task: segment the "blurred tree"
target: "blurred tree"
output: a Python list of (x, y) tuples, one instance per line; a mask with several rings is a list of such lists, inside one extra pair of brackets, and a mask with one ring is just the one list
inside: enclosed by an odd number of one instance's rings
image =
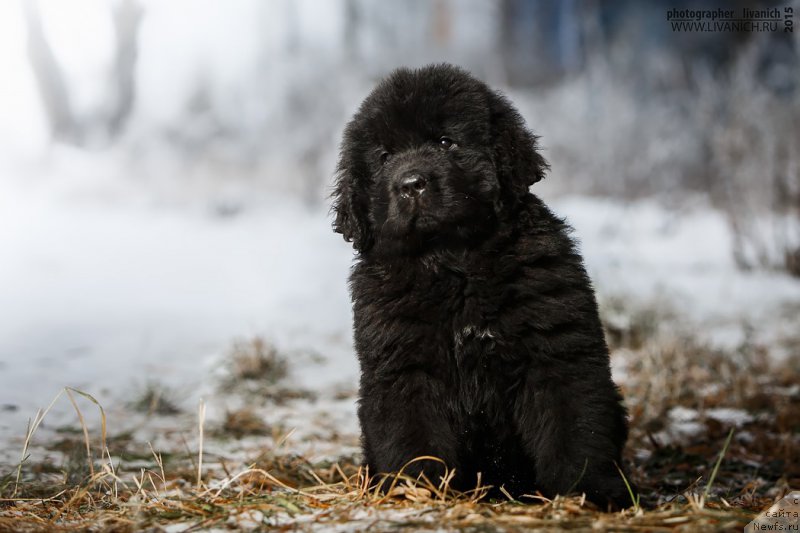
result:
[(433, 17), (433, 38), (436, 44), (441, 47), (447, 46), (450, 43), (452, 30), (451, 26), (452, 22), (452, 16), (450, 12), (450, 4), (448, 0), (436, 0), (434, 4)]
[(143, 12), (138, 0), (118, 0), (111, 4), (111, 12), (114, 34), (114, 52), (111, 78), (106, 98), (100, 107), (106, 110), (95, 118), (77, 117), (71, 105), (70, 90), (61, 67), (48, 40), (36, 0), (22, 1), (28, 35), (28, 55), (35, 77), (53, 140), (79, 146), (95, 139), (98, 134), (105, 137), (105, 142), (111, 142), (120, 135), (132, 111), (135, 99), (135, 69), (138, 52), (138, 38)]
[(359, 42), (359, 36), (362, 14), (358, 0), (345, 0), (345, 12), (343, 29), (344, 31), (344, 44), (346, 57), (349, 61), (353, 61), (358, 58)]
[(73, 117), (69, 93), (62, 70), (45, 35), (40, 13), (36, 1), (23, 1), (22, 3), (27, 29), (27, 47), (28, 55), (39, 90), (44, 112), (49, 123), (51, 134), (54, 140), (72, 143), (77, 143), (81, 137), (78, 127)]
[(501, 10), (501, 46), (509, 83), (520, 85), (526, 85), (556, 82), (565, 74), (579, 70), (584, 64), (584, 49), (581, 19), (586, 3), (575, 0), (566, 0), (559, 2), (544, 0), (503, 0)]
[(135, 97), (135, 70), (138, 53), (138, 43), (139, 29), (143, 14), (143, 10), (136, 0), (120, 0), (112, 5), (112, 16), (115, 35), (115, 59), (113, 67), (114, 76), (112, 81), (115, 85), (112, 95), (114, 103), (108, 122), (109, 136), (113, 138), (120, 134), (133, 108)]

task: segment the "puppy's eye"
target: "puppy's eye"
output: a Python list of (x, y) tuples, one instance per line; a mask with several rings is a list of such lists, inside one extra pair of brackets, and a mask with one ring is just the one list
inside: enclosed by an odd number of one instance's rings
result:
[(455, 142), (451, 139), (444, 136), (439, 139), (439, 147), (445, 150), (448, 150), (456, 146)]
[(380, 162), (382, 165), (388, 162), (388, 161), (391, 156), (391, 154), (385, 151), (380, 154), (379, 158)]

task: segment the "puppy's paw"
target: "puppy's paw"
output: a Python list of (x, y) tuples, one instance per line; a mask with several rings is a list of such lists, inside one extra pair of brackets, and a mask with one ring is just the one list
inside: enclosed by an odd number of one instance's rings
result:
[(604, 510), (615, 511), (628, 508), (633, 506), (637, 503), (631, 498), (637, 498), (638, 492), (637, 488), (631, 484), (630, 491), (621, 476), (617, 475), (601, 476), (596, 477), (580, 485), (579, 490), (585, 492), (588, 499)]

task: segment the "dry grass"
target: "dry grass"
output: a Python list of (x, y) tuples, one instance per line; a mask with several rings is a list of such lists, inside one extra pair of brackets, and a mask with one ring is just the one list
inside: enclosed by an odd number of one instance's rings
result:
[(149, 415), (155, 414), (160, 415), (176, 415), (182, 412), (174, 393), (167, 385), (157, 381), (149, 381), (144, 386), (135, 399), (130, 404), (131, 409), (137, 412)]
[(230, 435), (236, 438), (240, 438), (245, 436), (262, 435), (269, 435), (270, 429), (261, 416), (253, 409), (248, 407), (243, 408), (229, 411), (225, 413), (224, 421), (218, 431), (219, 435)]
[[(606, 320), (612, 352), (626, 375), (622, 386), (631, 417), (630, 455), (635, 457), (632, 470), (647, 505), (654, 506), (670, 502), (690, 505), (699, 493), (701, 502), (710, 498), (724, 505), (728, 502), (755, 511), (763, 502), (772, 500), (792, 487), (800, 486), (800, 389), (797, 385), (797, 370), (800, 366), (800, 353), (796, 350), (780, 362), (770, 355), (770, 348), (755, 341), (750, 327), (744, 325), (744, 340), (733, 349), (721, 349), (699, 340), (675, 319), (674, 314), (658, 305), (658, 309), (616, 309), (606, 304)], [(724, 458), (713, 466), (724, 449)], [(626, 319), (625, 312), (635, 315)]]
[(255, 337), (251, 339), (236, 341), (224, 362), (224, 376), (220, 382), (220, 390), (226, 393), (234, 393), (280, 404), (297, 399), (314, 399), (314, 392), (291, 386), (288, 382), (289, 372), (289, 357), (261, 337)]
[[(300, 531), (373, 530), (551, 531), (560, 529), (634, 531), (738, 530), (791, 487), (800, 487), (800, 391), (793, 382), (796, 360), (788, 360), (782, 365), (771, 364), (765, 348), (748, 341), (734, 351), (722, 351), (658, 326), (665, 315), (643, 311), (638, 318), (615, 322), (614, 356), (623, 359), (627, 377), (624, 384), (633, 420), (628, 461), (633, 482), (638, 486), (641, 505), (616, 513), (603, 513), (580, 496), (547, 499), (540, 496), (490, 499), (484, 486), (462, 494), (449, 488), (449, 474), (439, 480), (418, 479), (402, 474), (375, 480), (358, 464), (358, 455), (315, 460), (292, 452), (285, 442), (289, 436), (274, 434), (279, 425), (268, 425), (252, 406), (226, 411), (221, 422), (205, 422), (203, 405), (193, 426), (186, 426), (186, 442), (161, 451), (129, 435), (106, 439), (102, 412), (99, 432), (89, 430), (94, 418), (84, 416), (79, 404), (94, 399), (71, 390), (58, 396), (68, 398), (78, 413), (77, 431), (68, 432), (43, 455), (31, 445), (48, 411), (38, 414), (26, 438), (21, 464), (0, 477), (0, 531), (135, 531), (174, 524), (194, 530), (279, 528)], [(678, 440), (666, 440), (672, 408), (694, 409), (699, 430)], [(257, 434), (264, 445), (243, 455), (220, 453), (220, 442)], [(273, 386), (285, 381), (289, 364), (241, 363), (240, 381), (283, 367)], [(740, 408), (751, 416), (742, 423), (728, 423), (707, 415), (712, 408)], [(271, 361), (280, 355), (255, 342), (246, 349), (239, 347), (234, 353)]]
[[(62, 489), (49, 496), (21, 494), (14, 498), (1, 500), (0, 527), (24, 531), (75, 531), (85, 529), (131, 531), (174, 523), (190, 525), (192, 529), (271, 526), (282, 526), (303, 530), (329, 530), (338, 526), (379, 531), (406, 528), (417, 530), (435, 530), (445, 525), (448, 529), (477, 531), (594, 528), (622, 530), (646, 529), (723, 530), (744, 526), (753, 516), (745, 509), (701, 504), (699, 499), (692, 499), (690, 504), (672, 504), (649, 510), (630, 510), (614, 514), (602, 513), (581, 497), (548, 499), (535, 497), (523, 502), (511, 500), (485, 501), (486, 486), (462, 494), (448, 488), (448, 477), (437, 482), (409, 477), (401, 473), (384, 480), (384, 492), (376, 490), (367, 472), (351, 463), (328, 466), (310, 465), (301, 459), (288, 463), (277, 462), (226, 474), (221, 470), (218, 478), (206, 476), (206, 482), (200, 487), (189, 486), (180, 472), (175, 476), (166, 471), (156, 457), (152, 467), (126, 476), (116, 475), (108, 465), (81, 485)], [(291, 483), (286, 479), (311, 478), (307, 483)]]
[(267, 385), (275, 385), (286, 377), (288, 372), (288, 362), (285, 356), (278, 351), (275, 347), (260, 337), (234, 343), (228, 359), (229, 380), (234, 383), (255, 381)]

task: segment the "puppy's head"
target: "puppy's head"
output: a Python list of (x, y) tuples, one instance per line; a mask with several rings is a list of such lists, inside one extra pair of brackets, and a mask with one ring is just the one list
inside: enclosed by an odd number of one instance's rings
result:
[(381, 82), (366, 99), (345, 129), (333, 198), (334, 228), (361, 253), (371, 250), (387, 254), (412, 254), (453, 245), (464, 246), (491, 233), (500, 219), (510, 216), (519, 198), (526, 194), (529, 186), (543, 178), (548, 165), (537, 151), (536, 138), (526, 128), (523, 120), (507, 99), (461, 69), (448, 65), (434, 65), (417, 70), (399, 69)]

